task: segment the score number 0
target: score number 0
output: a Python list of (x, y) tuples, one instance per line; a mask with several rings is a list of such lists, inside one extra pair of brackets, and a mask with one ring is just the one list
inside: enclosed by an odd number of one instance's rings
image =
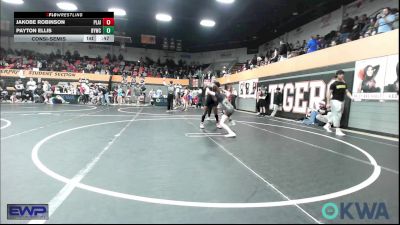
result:
[(114, 18), (103, 18), (103, 26), (114, 26)]

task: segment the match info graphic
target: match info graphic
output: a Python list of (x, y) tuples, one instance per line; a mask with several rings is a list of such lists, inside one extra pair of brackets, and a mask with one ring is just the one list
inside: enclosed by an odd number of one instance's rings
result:
[(399, 62), (398, 55), (391, 55), (377, 58), (368, 59), (356, 62), (354, 78), (353, 95), (356, 99), (370, 101), (399, 101)]
[(114, 42), (114, 26), (115, 24), (113, 12), (14, 12), (14, 42)]

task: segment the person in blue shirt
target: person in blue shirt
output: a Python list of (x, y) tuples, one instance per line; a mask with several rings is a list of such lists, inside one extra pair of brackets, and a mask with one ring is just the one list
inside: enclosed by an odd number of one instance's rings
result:
[(307, 53), (310, 53), (318, 50), (318, 42), (316, 38), (314, 37), (316, 36), (311, 36), (311, 38), (308, 42), (307, 47), (308, 51), (307, 49)]
[(375, 28), (376, 26), (378, 30), (377, 34), (387, 32), (392, 30), (392, 25), (393, 23), (396, 19), (395, 15), (391, 14), (390, 13), (390, 9), (387, 7), (383, 9), (382, 13), (377, 16), (378, 19), (375, 25)]

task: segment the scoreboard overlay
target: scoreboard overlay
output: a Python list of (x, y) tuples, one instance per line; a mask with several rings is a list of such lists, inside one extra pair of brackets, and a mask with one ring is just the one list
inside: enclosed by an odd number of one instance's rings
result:
[(14, 42), (114, 42), (114, 12), (14, 12)]

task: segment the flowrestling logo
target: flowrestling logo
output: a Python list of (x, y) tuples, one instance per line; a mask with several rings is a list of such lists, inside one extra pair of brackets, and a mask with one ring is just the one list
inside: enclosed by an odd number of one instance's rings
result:
[(389, 215), (385, 203), (381, 202), (365, 203), (356, 202), (340, 203), (339, 206), (335, 203), (330, 202), (323, 205), (321, 212), (323, 217), (328, 220), (341, 219), (348, 219), (352, 220), (355, 219), (368, 220), (389, 219)]

